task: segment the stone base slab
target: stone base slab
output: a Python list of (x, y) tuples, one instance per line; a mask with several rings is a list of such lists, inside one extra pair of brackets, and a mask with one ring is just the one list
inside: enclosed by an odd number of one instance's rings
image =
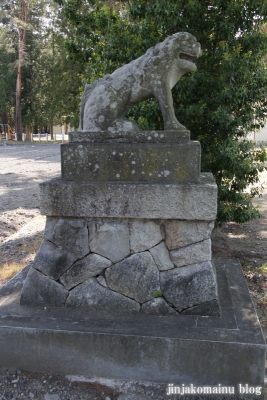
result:
[[(155, 383), (181, 385), (218, 386), (234, 386), (236, 395), (228, 396), (232, 399), (264, 399), (263, 392), (265, 364), (265, 343), (259, 322), (249, 295), (245, 280), (238, 259), (216, 259), (215, 263), (219, 289), (219, 299), (222, 312), (221, 317), (206, 317), (182, 315), (178, 316), (159, 317), (150, 315), (136, 315), (102, 316), (91, 314), (84, 314), (79, 311), (60, 309), (21, 307), (18, 303), (21, 288), (27, 271), (23, 271), (0, 289), (0, 346), (1, 350), (0, 367), (19, 368), (32, 371), (54, 373), (65, 375), (81, 375), (88, 378), (99, 378), (147, 381)], [(246, 384), (250, 387), (262, 387), (261, 395), (238, 395), (238, 384)], [(195, 400), (203, 397), (190, 395), (190, 399)], [(215, 395), (217, 399), (229, 397)]]
[(153, 130), (145, 131), (141, 130), (137, 132), (126, 132), (120, 131), (114, 132), (104, 131), (100, 132), (84, 131), (74, 131), (69, 133), (69, 142), (72, 143), (117, 143), (161, 143), (174, 143), (179, 144), (189, 143), (190, 139), (190, 131), (186, 130)]
[(172, 144), (150, 143), (116, 143), (69, 143), (61, 145), (61, 154), (62, 176), (62, 180), (81, 182), (143, 182), (186, 183), (184, 182), (198, 183), (200, 175), (200, 158), (201, 150), (199, 142), (193, 142), (182, 144), (170, 143)]
[(160, 183), (156, 184), (136, 183), (101, 183), (75, 182), (65, 181), (59, 178), (44, 182), (40, 184), (40, 203), (41, 213), (50, 216), (73, 217), (105, 217), (163, 219), (206, 220), (210, 221), (216, 219), (217, 207), (217, 186), (211, 173), (202, 173), (198, 184), (166, 184)]

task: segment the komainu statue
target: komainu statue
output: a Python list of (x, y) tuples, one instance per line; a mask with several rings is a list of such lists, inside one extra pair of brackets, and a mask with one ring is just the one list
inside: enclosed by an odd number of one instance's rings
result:
[(185, 32), (181, 32), (172, 35), (148, 50), (144, 55), (133, 61), (119, 68), (109, 75), (104, 76), (103, 78), (90, 85), (86, 85), (82, 99), (80, 119), (80, 131), (122, 131), (126, 132), (133, 131), (141, 131), (137, 124), (126, 119), (125, 116), (130, 108), (140, 102), (155, 97), (159, 102), (164, 121), (164, 129), (169, 130), (186, 129), (177, 120), (174, 112), (172, 95), (171, 90), (181, 77), (186, 73), (196, 70), (196, 66), (193, 60), (201, 55), (201, 47), (194, 36)]

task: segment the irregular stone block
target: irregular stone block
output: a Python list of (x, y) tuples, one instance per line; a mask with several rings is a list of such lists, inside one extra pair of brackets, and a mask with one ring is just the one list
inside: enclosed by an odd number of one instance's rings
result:
[(91, 251), (109, 259), (114, 263), (119, 261), (126, 257), (130, 254), (129, 235), (129, 230), (128, 223), (124, 221), (110, 221), (100, 220), (96, 221), (92, 220), (93, 221), (89, 221), (89, 229), (90, 245)]
[(174, 265), (170, 258), (170, 255), (168, 250), (164, 242), (162, 242), (157, 245), (149, 250), (152, 255), (157, 266), (160, 271), (168, 270), (174, 268)]
[(219, 304), (217, 299), (215, 299), (210, 301), (209, 301), (187, 309), (182, 312), (182, 314), (191, 315), (211, 316), (220, 316), (220, 309)]
[(173, 262), (176, 267), (182, 267), (188, 265), (199, 263), (211, 260), (211, 240), (207, 239), (198, 243), (193, 244), (176, 250), (170, 251), (170, 256)]
[(173, 315), (178, 315), (178, 314), (175, 309), (169, 306), (163, 298), (159, 297), (158, 297), (143, 304), (142, 307), (141, 312), (145, 314), (150, 314), (162, 316)]
[(94, 182), (153, 182), (176, 183), (198, 183), (200, 176), (200, 156), (201, 150), (199, 142), (193, 141), (184, 144), (150, 143), (145, 144), (141, 143), (126, 143), (116, 142), (108, 143), (104, 142), (100, 143), (68, 143), (61, 145), (62, 175), (62, 180), (81, 182), (81, 181)]
[(163, 240), (163, 236), (160, 225), (152, 221), (134, 220), (130, 225), (130, 244), (131, 252), (135, 253), (144, 251), (154, 246)]
[(61, 276), (60, 281), (68, 290), (87, 280), (87, 279), (95, 276), (101, 273), (104, 269), (108, 267), (112, 264), (110, 260), (99, 255), (94, 253), (89, 255), (83, 259), (75, 263)]
[(196, 264), (185, 267), (178, 268), (165, 272), (160, 272), (161, 289), (167, 301), (174, 305), (176, 309), (180, 312), (183, 310), (217, 298), (217, 289), (215, 283), (215, 277), (212, 264), (211, 262), (203, 262), (205, 263)]
[(166, 239), (165, 237), (166, 244), (169, 250), (177, 249), (191, 244), (196, 243), (209, 238), (214, 227), (214, 221), (190, 221), (172, 220), (164, 221), (165, 231)]
[(153, 219), (209, 220), (207, 221), (215, 220), (217, 212), (217, 186), (211, 173), (201, 173), (200, 184), (153, 184), (131, 183), (79, 183), (66, 181), (56, 178), (40, 184), (40, 205), (42, 214), (50, 216), (81, 217), (93, 217)]
[(82, 308), (87, 309), (91, 311), (106, 313), (138, 313), (140, 309), (140, 305), (135, 301), (124, 296), (100, 285), (95, 278), (90, 278), (90, 279), (71, 290), (68, 298), (66, 303), (66, 307)]
[(56, 280), (60, 279), (58, 278), (78, 259), (74, 255), (61, 248), (50, 242), (45, 240), (41, 245), (37, 253), (33, 263), (33, 267), (41, 272), (46, 275)]
[(90, 252), (89, 245), (89, 235), (86, 221), (85, 219), (77, 218), (68, 219), (64, 218), (53, 218), (47, 217), (45, 230), (44, 233), (44, 238), (53, 242), (58, 246), (63, 248), (69, 252), (73, 253), (77, 258), (82, 258)]
[(43, 306), (60, 307), (64, 307), (69, 292), (61, 285), (33, 268), (31, 268), (24, 283), (21, 295), (20, 302), (21, 305), (35, 306), (39, 307)]
[(159, 280), (159, 271), (149, 251), (135, 254), (116, 264), (108, 268), (105, 272), (106, 281), (109, 288), (116, 291), (137, 301), (143, 303), (153, 298), (155, 292), (160, 291)]

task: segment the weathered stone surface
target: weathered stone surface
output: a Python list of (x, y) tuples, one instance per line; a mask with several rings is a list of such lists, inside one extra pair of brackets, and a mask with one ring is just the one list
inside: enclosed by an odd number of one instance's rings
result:
[(154, 246), (163, 240), (163, 235), (159, 224), (152, 221), (136, 220), (130, 223), (130, 246), (131, 252), (135, 253), (144, 251)]
[(66, 304), (67, 307), (82, 308), (88, 309), (88, 311), (93, 311), (105, 313), (136, 313), (140, 311), (140, 306), (137, 302), (111, 290), (100, 285), (95, 278), (90, 278), (90, 279), (71, 290), (68, 298)]
[[(137, 124), (125, 118), (127, 111), (136, 104), (149, 98), (154, 97), (158, 100), (163, 116), (164, 124), (164, 129), (186, 129), (178, 121), (175, 116), (171, 90), (180, 78), (186, 73), (196, 70), (196, 64), (191, 60), (200, 56), (201, 52), (200, 45), (194, 36), (186, 32), (180, 32), (174, 34), (152, 48), (148, 49), (146, 53), (137, 59), (119, 68), (112, 73), (105, 76), (91, 85), (86, 85), (81, 104), (80, 121), (79, 129), (85, 131), (135, 131), (140, 129)], [(183, 58), (184, 53), (188, 56)]]
[(209, 239), (213, 228), (214, 228), (214, 221), (185, 221), (173, 220), (169, 220), (164, 222), (166, 239), (165, 240), (167, 246), (169, 250), (177, 249), (195, 243), (199, 242), (206, 239)]
[(100, 282), (98, 283), (105, 287), (107, 287), (106, 281), (104, 277), (105, 276), (99, 275), (101, 276), (97, 277), (97, 281)]
[(50, 216), (81, 217), (94, 217), (156, 219), (209, 220), (210, 221), (216, 219), (217, 207), (217, 187), (211, 173), (202, 173), (200, 183), (198, 184), (171, 184), (173, 185), (162, 184), (104, 183), (80, 183), (64, 181), (58, 178), (40, 184), (40, 202), (42, 214)]
[(140, 130), (137, 132), (127, 132), (119, 131), (113, 132), (107, 131), (97, 132), (85, 131), (75, 131), (69, 133), (69, 143), (115, 143), (113, 142), (137, 143), (189, 143), (190, 137), (190, 131), (186, 130), (154, 130), (146, 131)]
[(33, 263), (33, 267), (41, 272), (46, 275), (56, 280), (60, 279), (58, 278), (78, 259), (73, 254), (68, 252), (65, 250), (46, 240), (44, 240), (39, 249), (37, 253)]
[(67, 181), (88, 182), (143, 182), (184, 183), (188, 182), (195, 183), (199, 183), (200, 173), (200, 157), (201, 153), (200, 142), (192, 141), (187, 144), (181, 144), (125, 143), (68, 143), (61, 145), (62, 179)]
[(108, 287), (141, 303), (143, 303), (154, 298), (154, 292), (160, 291), (159, 280), (159, 271), (150, 253), (147, 251), (145, 252), (135, 254), (120, 262), (108, 268), (105, 273), (106, 280)]
[(83, 282), (89, 278), (94, 277), (102, 272), (106, 268), (112, 264), (110, 260), (99, 255), (94, 253), (91, 253), (83, 259), (75, 263), (61, 276), (60, 281), (68, 290), (79, 284)]
[(158, 297), (143, 304), (142, 307), (141, 312), (145, 314), (150, 314), (162, 316), (173, 315), (178, 315), (178, 314), (175, 309), (169, 306), (163, 298), (159, 297)]
[(220, 314), (220, 309), (218, 301), (215, 299), (210, 301), (209, 301), (187, 309), (182, 312), (182, 314), (191, 315), (211, 316), (219, 316)]
[(44, 233), (44, 238), (51, 241), (57, 245), (74, 254), (78, 258), (82, 258), (90, 252), (89, 245), (88, 230), (86, 221), (85, 219), (71, 218), (73, 219), (59, 218), (54, 218), (48, 217), (46, 221), (46, 225)]
[(157, 245), (149, 250), (152, 255), (157, 266), (160, 271), (168, 270), (174, 268), (174, 265), (171, 259), (170, 260), (170, 255), (168, 250), (164, 242), (162, 242)]
[(209, 239), (181, 248), (177, 250), (170, 251), (170, 256), (173, 262), (176, 267), (182, 267), (188, 265), (199, 263), (211, 260), (211, 241), (212, 240)]
[(100, 220), (96, 221), (92, 220), (93, 221), (89, 221), (89, 239), (91, 251), (103, 256), (109, 259), (114, 263), (119, 261), (126, 257), (130, 254), (129, 233), (129, 227), (127, 221), (114, 221)]
[(61, 285), (53, 280), (49, 278), (33, 268), (31, 268), (24, 283), (21, 295), (20, 303), (21, 305), (36, 306), (42, 306), (63, 307), (65, 304), (68, 295), (68, 291)]
[(183, 310), (217, 298), (217, 289), (215, 283), (215, 277), (212, 264), (211, 262), (203, 262), (205, 263), (196, 264), (185, 267), (178, 268), (168, 271), (160, 273), (161, 289), (167, 301), (174, 305), (176, 309), (180, 312)]

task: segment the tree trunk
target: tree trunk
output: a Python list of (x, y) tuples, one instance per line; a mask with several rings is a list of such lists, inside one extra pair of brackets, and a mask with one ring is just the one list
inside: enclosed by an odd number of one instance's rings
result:
[(19, 66), (17, 75), (16, 94), (16, 133), (17, 141), (21, 141), (22, 139), (22, 133), (21, 114), (21, 96), (22, 80), (21, 82), (22, 76), (22, 68), (23, 67)]
[(50, 130), (51, 140), (55, 139), (54, 138), (53, 129), (53, 122), (51, 122), (50, 126)]
[[(21, 105), (22, 83), (22, 68), (23, 62), (25, 58), (26, 33), (27, 32), (26, 27), (22, 28), (19, 26), (17, 27), (18, 35), (18, 67), (16, 87), (16, 128), (17, 140), (20, 141), (22, 140), (22, 131), (21, 110)], [(28, 0), (21, 0), (21, 10), (20, 14), (18, 18), (25, 24), (29, 23), (28, 22), (28, 9), (29, 7)]]
[(29, 141), (30, 141), (31, 137), (31, 126), (30, 125), (26, 125), (26, 140)]

